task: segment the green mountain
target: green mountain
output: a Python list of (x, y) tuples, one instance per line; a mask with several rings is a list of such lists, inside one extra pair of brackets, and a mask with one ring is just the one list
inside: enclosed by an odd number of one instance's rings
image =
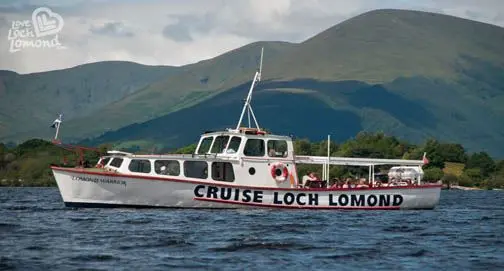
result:
[(129, 62), (110, 61), (83, 65), (68, 69), (22, 75), (7, 71), (0, 71), (0, 139), (5, 138), (30, 138), (36, 136), (47, 136), (54, 132), (47, 129), (60, 112), (64, 114), (64, 120), (70, 120), (88, 115), (101, 109), (112, 103), (119, 101), (134, 94), (140, 90), (149, 86), (149, 84), (163, 78), (167, 78), (174, 74), (176, 70), (171, 67), (165, 67), (147, 66)]
[(287, 55), (268, 68), (265, 78), (280, 78), (284, 79), (309, 78), (327, 81), (342, 80), (358, 80), (370, 83), (382, 83), (392, 81), (399, 77), (420, 76), (448, 80), (457, 80), (460, 76), (459, 70), (461, 67), (470, 68), (472, 64), (460, 56), (466, 55), (490, 63), (502, 65), (504, 61), (502, 46), (504, 42), (504, 30), (496, 26), (439, 14), (415, 11), (393, 10), (375, 10), (352, 18), (328, 29), (301, 43)]
[(289, 51), (290, 44), (283, 42), (270, 42), (265, 44), (261, 43), (254, 43), (229, 52), (216, 58), (177, 68), (176, 76), (166, 77), (131, 95), (109, 105), (88, 116), (74, 120), (67, 124), (68, 138), (78, 138), (94, 136), (105, 131), (112, 131), (133, 123), (137, 123), (147, 121), (199, 103), (211, 97), (240, 83), (250, 80), (250, 74), (257, 66), (258, 53), (263, 44), (269, 58), (274, 59), (281, 53)]
[[(375, 131), (379, 130), (416, 142), (432, 137), (447, 141), (461, 143), (471, 151), (484, 150), (496, 156), (504, 156), (504, 55), (504, 29), (496, 26), (450, 16), (425, 12), (398, 10), (375, 10), (352, 18), (326, 30), (299, 44), (280, 42), (258, 42), (237, 49), (212, 59), (185, 66), (161, 68), (167, 72), (115, 101), (109, 101), (76, 115), (64, 123), (63, 133), (65, 141), (91, 137), (83, 143), (90, 144), (113, 142), (123, 147), (156, 145), (160, 148), (174, 148), (196, 141), (201, 131), (235, 126), (245, 96), (255, 69), (261, 46), (265, 48), (263, 77), (253, 101), (256, 114), (262, 126), (276, 133), (288, 133), (317, 140), (329, 134), (339, 140), (347, 139), (360, 130)], [(39, 136), (41, 132), (15, 133), (3, 139)], [(0, 122), (14, 115), (12, 110), (1, 108)], [(42, 116), (45, 125), (55, 117), (52, 111), (50, 117)], [(62, 71), (61, 77), (67, 77), (64, 73), (78, 73), (74, 68)], [(21, 99), (16, 97), (18, 103), (26, 103), (30, 98)]]

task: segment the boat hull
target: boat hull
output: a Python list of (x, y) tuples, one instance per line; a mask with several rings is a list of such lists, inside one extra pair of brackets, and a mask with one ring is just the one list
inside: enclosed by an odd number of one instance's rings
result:
[(89, 172), (84, 170), (53, 167), (53, 172), (65, 205), (71, 207), (94, 207), (173, 208), (278, 208), (301, 209), (345, 209), (388, 210), (411, 209), (433, 209), (439, 202), (441, 185), (429, 185), (405, 187), (393, 187), (338, 189), (295, 189), (240, 186), (222, 182), (205, 182), (119, 174), (104, 172)]

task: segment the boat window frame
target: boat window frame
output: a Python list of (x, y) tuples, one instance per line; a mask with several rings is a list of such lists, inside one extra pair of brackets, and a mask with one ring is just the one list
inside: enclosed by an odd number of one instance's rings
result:
[[(102, 166), (107, 166), (112, 159), (112, 156), (104, 156), (106, 157), (102, 157), (99, 162)], [(107, 162), (104, 162), (105, 161)]]
[[(201, 138), (200, 142), (196, 151), (195, 154), (208, 154), (211, 149), (212, 149), (215, 136), (205, 136)], [(200, 151), (204, 141), (208, 139), (211, 139), (210, 144), (206, 152), (202, 153)]]
[[(265, 140), (261, 138), (247, 138), (242, 152), (244, 156), (253, 157), (264, 157), (266, 154), (266, 147)], [(251, 141), (256, 141), (258, 140), (262, 142), (262, 154), (253, 155), (247, 154), (246, 155), (247, 146), (250, 140)]]
[[(281, 139), (268, 139), (266, 144), (266, 148), (267, 152), (266, 155), (271, 158), (284, 158), (288, 157), (289, 152), (288, 148), (288, 144), (287, 140)], [(277, 152), (275, 150), (275, 155), (271, 155), (269, 150), (270, 148), (269, 146), (270, 142), (276, 142), (281, 142), (285, 143), (285, 151), (283, 155), (276, 155)]]
[[(229, 162), (221, 161), (213, 161), (211, 165), (211, 176), (212, 180), (217, 181), (226, 182), (230, 182), (230, 183), (235, 181), (235, 176), (233, 164)], [(223, 171), (222, 177), (219, 177), (221, 178), (215, 176), (215, 172), (219, 172), (221, 171), (215, 169), (216, 165), (217, 166), (219, 165), (223, 166), (222, 172)], [(230, 167), (231, 176), (227, 175), (226, 173), (226, 169), (228, 168)]]
[[(133, 173), (137, 173), (150, 174), (152, 171), (152, 165), (151, 160), (148, 159), (134, 158), (132, 159), (131, 159), (129, 164), (128, 165), (128, 170)], [(147, 161), (149, 166), (149, 170), (147, 171), (133, 171), (131, 168), (131, 164), (132, 166), (133, 162), (138, 162), (136, 161), (140, 161), (144, 162)]]
[[(120, 157), (113, 157), (110, 162), (108, 166), (110, 167), (119, 168), (120, 168), (123, 162), (124, 162), (124, 158)], [(113, 164), (114, 160), (115, 162), (116, 160), (120, 160), (120, 161), (118, 166), (114, 165)]]
[[(154, 160), (154, 172), (156, 175), (165, 176), (180, 176), (181, 172), (181, 164), (179, 160), (173, 159), (158, 159)], [(166, 172), (166, 174), (162, 174), (162, 172), (160, 171), (158, 173), (158, 169), (156, 165), (157, 162), (162, 162), (176, 162), (177, 164), (177, 166), (178, 174), (170, 174), (170, 172), (168, 168), (170, 166), (166, 165), (161, 165), (159, 168), (159, 171), (161, 168), (162, 166), (166, 166), (167, 167)]]
[[(209, 168), (208, 163), (207, 161), (195, 160), (185, 160), (183, 163), (183, 176), (188, 178), (203, 179), (208, 179), (209, 173), (208, 175)], [(188, 171), (187, 171), (189, 167), (188, 168), (187, 163), (204, 163), (206, 166), (207, 167), (202, 170), (205, 172), (204, 174), (200, 176), (194, 175), (188, 175)]]
[[(225, 152), (227, 149), (227, 145), (228, 145), (231, 138), (231, 136), (229, 135), (217, 135), (219, 136), (215, 136), (212, 142), (211, 147), (209, 151), (209, 153), (214, 154), (220, 154), (225, 153)], [(217, 140), (223, 137), (227, 137), (227, 140), (220, 151), (218, 152), (214, 152), (214, 148), (216, 145)]]
[[(232, 135), (229, 140), (225, 150), (225, 153), (230, 154), (234, 154), (238, 153), (242, 144), (243, 138), (241, 136), (233, 135)], [(229, 152), (233, 138), (234, 140), (236, 137), (239, 141), (238, 140), (238, 145), (236, 149), (232, 149), (235, 151), (233, 152)]]

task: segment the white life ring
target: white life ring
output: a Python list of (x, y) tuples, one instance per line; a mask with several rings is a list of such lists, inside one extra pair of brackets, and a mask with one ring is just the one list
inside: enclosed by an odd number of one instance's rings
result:
[(289, 173), (287, 166), (282, 163), (278, 162), (273, 164), (272, 163), (271, 171), (271, 175), (278, 183), (282, 183), (286, 181), (288, 179)]

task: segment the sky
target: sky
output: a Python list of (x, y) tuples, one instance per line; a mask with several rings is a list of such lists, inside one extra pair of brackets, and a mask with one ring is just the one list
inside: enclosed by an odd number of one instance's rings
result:
[[(67, 68), (87, 63), (110, 60), (131, 61), (148, 65), (169, 65), (178, 66), (192, 63), (217, 56), (228, 51), (253, 42), (266, 40), (301, 42), (332, 26), (352, 17), (371, 10), (387, 8), (428, 11), (461, 17), (504, 27), (504, 0), (305, 0), (101, 0), (0, 0), (0, 70), (10, 70), (23, 74)], [(41, 6), (50, 9), (38, 12), (33, 22), (32, 16)], [(46, 36), (37, 36), (36, 28), (42, 33)]]

